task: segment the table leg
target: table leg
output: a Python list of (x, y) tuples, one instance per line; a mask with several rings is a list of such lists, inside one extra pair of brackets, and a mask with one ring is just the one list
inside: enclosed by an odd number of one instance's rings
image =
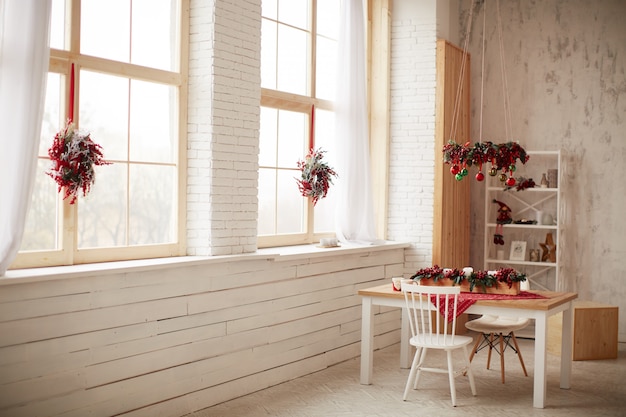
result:
[(406, 369), (410, 368), (411, 360), (409, 340), (410, 331), (409, 326), (409, 321), (408, 314), (406, 308), (402, 308), (401, 334), (400, 359), (400, 367)]
[(572, 333), (573, 323), (573, 303), (569, 301), (567, 309), (563, 311), (562, 316), (561, 365), (560, 388), (565, 389), (570, 389), (570, 381), (572, 366), (572, 345), (573, 337)]
[(368, 385), (372, 383), (373, 363), (373, 323), (372, 298), (365, 295), (362, 299), (362, 318), (361, 341), (361, 371), (360, 376), (361, 384), (365, 384)]
[(536, 408), (544, 408), (547, 389), (546, 367), (547, 351), (546, 353), (547, 335), (547, 312), (538, 316), (535, 321), (535, 353), (534, 376), (534, 383), (533, 406)]

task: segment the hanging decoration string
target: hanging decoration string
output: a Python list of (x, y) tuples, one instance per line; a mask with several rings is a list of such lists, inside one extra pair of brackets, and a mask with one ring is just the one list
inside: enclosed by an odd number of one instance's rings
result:
[(484, 98), (484, 85), (485, 61), (486, 25), (486, 2), (484, 3), (483, 16), (482, 41), (481, 71), (481, 85), (480, 108), (479, 131), (479, 142), (483, 142), (483, 120)]
[(457, 131), (457, 123), (460, 111), (460, 107), (462, 87), (464, 83), (465, 75), (465, 71), (469, 46), (469, 36), (470, 36), (473, 18), (473, 5), (472, 3), (470, 10), (466, 27), (466, 35), (464, 41), (460, 75), (458, 81), (456, 94), (452, 118), (452, 128), (450, 132), (449, 141), (454, 141)]
[(508, 84), (506, 74), (506, 69), (504, 55), (504, 48), (502, 30), (502, 25), (500, 9), (500, 0), (496, 0), (497, 20), (497, 26), (499, 42), (500, 56), (501, 66), (500, 64), (503, 89), (504, 115), (505, 117), (505, 133), (507, 140), (512, 141), (512, 122), (510, 110), (510, 103), (508, 91)]
[(457, 181), (461, 181), (468, 173), (468, 167), (478, 165), (478, 172), (475, 177), (477, 181), (483, 181), (485, 177), (482, 170), (484, 165), (491, 164), (491, 168), (487, 171), (491, 177), (499, 174), (499, 180), (506, 183), (507, 188), (515, 186), (517, 181), (513, 176), (518, 161), (524, 164), (528, 161), (529, 157), (523, 147), (517, 142), (512, 141), (512, 133), (510, 107), (504, 61), (504, 49), (499, 4), (499, 0), (497, 0), (497, 27), (499, 43), (504, 101), (505, 137), (509, 142), (496, 144), (490, 141), (483, 141), (483, 122), (486, 34), (486, 0), (477, 0), (483, 7), (483, 13), (481, 81), (479, 123), (479, 140), (471, 147), (469, 141), (464, 144), (460, 144), (455, 141), (457, 130), (457, 121), (459, 116), (462, 86), (465, 75), (465, 67), (473, 16), (474, 2), (470, 5), (470, 9), (463, 51), (463, 57), (452, 120), (453, 125), (449, 141), (443, 148), (443, 162), (451, 165), (450, 171)]

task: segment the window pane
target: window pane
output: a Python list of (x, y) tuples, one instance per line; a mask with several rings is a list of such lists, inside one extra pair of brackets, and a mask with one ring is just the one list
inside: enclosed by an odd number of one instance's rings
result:
[(262, 3), (262, 17), (268, 18), (270, 19), (277, 20), (278, 12), (278, 6), (277, 4), (278, 0), (263, 0)]
[(278, 167), (284, 167), (295, 168), (298, 160), (303, 159), (304, 153), (308, 151), (307, 146), (307, 140), (308, 136), (307, 127), (307, 114), (281, 110), (279, 111), (278, 136)]
[(308, 95), (309, 91), (307, 81), (309, 78), (309, 62), (307, 58), (309, 49), (308, 42), (308, 36), (306, 32), (288, 27), (283, 25), (279, 25), (278, 30), (278, 52), (277, 75), (277, 88), (281, 91), (302, 95)]
[(95, 167), (96, 175), (96, 180), (86, 198), (81, 197), (78, 201), (78, 249), (122, 246), (126, 245), (127, 229), (127, 164), (121, 163)]
[(333, 186), (332, 186), (325, 198), (319, 200), (315, 206), (314, 211), (314, 233), (335, 233), (335, 218), (336, 196)]
[(129, 245), (135, 245), (165, 243), (176, 242), (176, 200), (177, 196), (176, 189), (176, 167), (168, 166), (130, 165), (130, 190)]
[(277, 31), (277, 23), (263, 19), (262, 22), (261, 55), (261, 88), (276, 89), (276, 61), (277, 53), (276, 49)]
[(48, 157), (48, 150), (52, 144), (54, 136), (65, 124), (60, 113), (65, 77), (59, 74), (48, 73), (42, 127), (38, 155), (42, 158), (38, 160), (34, 187), (20, 250), (28, 251), (37, 250), (58, 250), (59, 214), (57, 186), (56, 182), (45, 173), (51, 169), (51, 163)]
[(335, 100), (336, 88), (337, 46), (337, 41), (317, 36), (317, 43), (316, 76), (316, 97), (322, 99), (331, 100)]
[(129, 0), (81, 0), (81, 53), (124, 62), (129, 62), (130, 56), (130, 15), (131, 9)]
[(270, 167), (275, 167), (277, 162), (277, 134), (278, 110), (266, 107), (261, 107), (260, 118), (260, 133), (259, 164), (261, 166)]
[(278, 20), (286, 24), (304, 29), (309, 29), (309, 13), (310, 7), (309, 0), (278, 0)]
[(65, 102), (63, 99), (65, 77), (59, 74), (52, 73), (48, 73), (46, 91), (44, 112), (42, 122), (41, 138), (38, 153), (39, 156), (48, 157), (48, 150), (52, 144), (54, 136), (65, 126), (64, 114), (61, 110)]
[(51, 10), (50, 33), (50, 47), (53, 48), (63, 50), (67, 49), (65, 39), (66, 41), (66, 18), (65, 20), (66, 12), (66, 0), (52, 0)]
[(179, 43), (178, 38), (177, 12), (178, 6), (178, 0), (132, 0), (132, 26), (131, 63), (166, 70), (178, 70), (178, 51), (176, 47)]
[(103, 147), (103, 152), (106, 159), (119, 160), (127, 160), (128, 150), (128, 99), (129, 79), (86, 71), (81, 71), (80, 76), (80, 128), (90, 132), (93, 140)]
[(333, 169), (336, 165), (335, 126), (335, 116), (334, 112), (329, 111), (317, 108), (315, 115), (315, 148), (321, 148), (326, 152), (324, 155), (324, 159)]
[(60, 218), (58, 208), (57, 186), (53, 179), (45, 174), (50, 168), (51, 163), (49, 159), (40, 159), (37, 163), (35, 182), (30, 205), (25, 225), (24, 233), (20, 250), (24, 251), (45, 250), (53, 250), (58, 249), (58, 219)]
[(259, 180), (258, 203), (259, 210), (258, 217), (258, 235), (272, 235), (276, 234), (276, 170), (260, 168), (259, 171)]
[[(167, 162), (174, 163), (177, 157), (177, 124), (173, 121), (177, 118), (176, 103), (176, 88), (160, 84), (132, 80), (131, 84), (130, 105), (130, 159), (134, 161)], [(110, 156), (105, 153), (105, 157)]]
[(337, 40), (338, 39), (339, 21), (341, 10), (341, 0), (317, 0), (317, 23), (316, 27), (318, 35)]
[[(315, 148), (321, 148), (325, 151), (324, 155), (324, 159), (331, 168), (336, 169), (336, 148), (335, 143), (334, 112), (318, 109), (316, 109), (315, 120)], [(316, 205), (314, 211), (314, 217), (315, 233), (323, 233), (334, 232), (336, 199), (336, 190), (332, 184), (326, 198), (320, 199)]]
[(304, 207), (308, 200), (300, 195), (295, 178), (299, 178), (299, 171), (295, 170), (279, 170), (277, 173), (277, 230), (277, 234), (299, 233), (303, 233), (306, 227), (306, 223), (304, 213)]

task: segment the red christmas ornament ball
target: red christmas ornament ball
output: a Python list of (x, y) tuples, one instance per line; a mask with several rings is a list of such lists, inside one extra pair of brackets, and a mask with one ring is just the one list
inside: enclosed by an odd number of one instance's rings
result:
[(507, 186), (512, 187), (516, 184), (516, 181), (514, 177), (509, 177), (506, 182)]
[(476, 175), (476, 177), (475, 175), (476, 180), (480, 182), (484, 180), (485, 177), (483, 173), (481, 172), (483, 171), (479, 171)]
[(454, 175), (458, 174), (460, 171), (460, 169), (458, 165), (452, 165), (450, 169), (451, 174)]

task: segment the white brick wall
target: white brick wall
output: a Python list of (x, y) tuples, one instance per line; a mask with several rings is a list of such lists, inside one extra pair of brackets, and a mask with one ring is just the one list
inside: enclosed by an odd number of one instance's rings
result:
[(391, 126), (390, 161), (388, 239), (413, 242), (412, 248), (406, 251), (405, 274), (412, 274), (418, 269), (431, 263), (433, 222), (435, 110), (436, 26), (434, 21), (404, 20), (392, 22), (391, 75)]
[(252, 252), (256, 251), (257, 217), (258, 139), (259, 129), (261, 0), (221, 0), (201, 1), (191, 0), (190, 5), (190, 40), (188, 150), (187, 251), (189, 255), (222, 255)]

